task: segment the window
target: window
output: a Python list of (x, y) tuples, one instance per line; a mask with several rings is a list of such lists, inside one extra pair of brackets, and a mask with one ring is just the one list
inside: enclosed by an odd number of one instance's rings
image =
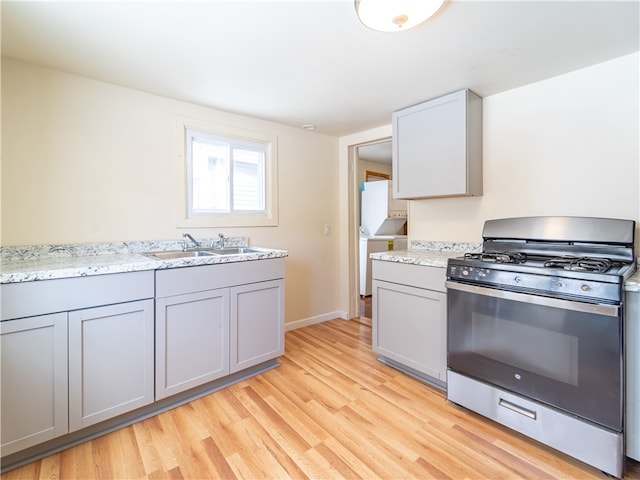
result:
[(276, 184), (275, 137), (249, 132), (238, 131), (229, 127), (181, 123), (180, 129), (182, 140), (181, 144), (184, 154), (178, 156), (182, 159), (185, 175), (183, 193), (184, 214), (180, 221), (181, 226), (188, 227), (259, 226), (277, 225), (276, 197)]

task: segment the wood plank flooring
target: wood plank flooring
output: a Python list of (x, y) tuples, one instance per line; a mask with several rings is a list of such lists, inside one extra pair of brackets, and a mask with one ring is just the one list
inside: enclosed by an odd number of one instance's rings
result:
[[(226, 479), (241, 478), (264, 479), (297, 478), (402, 479), (606, 479), (606, 474), (550, 449), (446, 401), (443, 393), (378, 362), (371, 350), (371, 322), (333, 320), (286, 333), (286, 353), (280, 367), (139, 423), (4, 474), (2, 479)], [(625, 479), (640, 479), (640, 468), (637, 462), (628, 459)]]

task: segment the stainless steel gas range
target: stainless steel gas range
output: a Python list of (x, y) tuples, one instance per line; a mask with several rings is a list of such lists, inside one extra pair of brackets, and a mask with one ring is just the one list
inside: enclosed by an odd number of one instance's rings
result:
[(483, 231), (483, 252), (449, 260), (447, 268), (448, 312), (447, 396), (449, 400), (479, 413), (617, 477), (622, 477), (624, 464), (624, 386), (623, 283), (635, 270), (634, 242), (635, 222), (630, 220), (580, 217), (525, 217), (486, 221)]

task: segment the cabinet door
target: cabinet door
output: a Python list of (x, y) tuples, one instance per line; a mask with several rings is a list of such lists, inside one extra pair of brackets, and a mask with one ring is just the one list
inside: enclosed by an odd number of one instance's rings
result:
[(473, 195), (481, 194), (482, 114), (480, 97), (466, 90), (461, 90), (393, 113), (393, 177), (394, 198), (422, 198), (448, 196)]
[(626, 292), (625, 330), (626, 368), (626, 455), (640, 462), (640, 292)]
[(245, 285), (231, 288), (231, 323), (230, 342), (231, 372), (235, 372), (274, 358), (284, 354), (284, 280), (275, 280)]
[(229, 288), (213, 290), (156, 299), (156, 399), (161, 399), (203, 384), (229, 374)]
[(153, 300), (138, 301), (69, 312), (69, 422), (71, 432), (154, 402), (154, 347)]
[(67, 333), (67, 313), (60, 313), (22, 319), (0, 322), (1, 380), (1, 445), (2, 455), (8, 455), (59, 436), (68, 432)]
[(379, 354), (441, 381), (446, 381), (446, 295), (442, 293), (378, 280), (374, 280), (373, 285), (374, 291), (372, 308), (373, 312), (373, 350)]

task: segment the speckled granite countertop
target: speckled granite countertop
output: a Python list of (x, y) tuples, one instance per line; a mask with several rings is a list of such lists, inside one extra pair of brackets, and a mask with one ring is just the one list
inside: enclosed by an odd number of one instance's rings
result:
[[(461, 256), (466, 252), (479, 252), (482, 248), (481, 244), (436, 242), (430, 242), (412, 241), (409, 249), (405, 250), (373, 253), (369, 256), (373, 259), (393, 262), (445, 268), (449, 258)], [(635, 274), (625, 282), (624, 291), (636, 292), (640, 292), (640, 265)]]
[(472, 252), (481, 251), (482, 247), (481, 244), (459, 243), (437, 242), (411, 241), (410, 248), (406, 250), (373, 253), (369, 256), (373, 259), (393, 262), (445, 268), (449, 258), (461, 256), (466, 252)]
[[(3, 284), (86, 276), (173, 268), (200, 265), (206, 265), (284, 257), (288, 256), (288, 251), (253, 247), (260, 252), (234, 255), (225, 255), (159, 260), (143, 254), (147, 252), (173, 250), (181, 250), (184, 244), (180, 241), (163, 241), (161, 242), (137, 242), (100, 244), (5, 247), (0, 248), (0, 282)], [(248, 246), (247, 237), (236, 237), (225, 240), (225, 247)]]

